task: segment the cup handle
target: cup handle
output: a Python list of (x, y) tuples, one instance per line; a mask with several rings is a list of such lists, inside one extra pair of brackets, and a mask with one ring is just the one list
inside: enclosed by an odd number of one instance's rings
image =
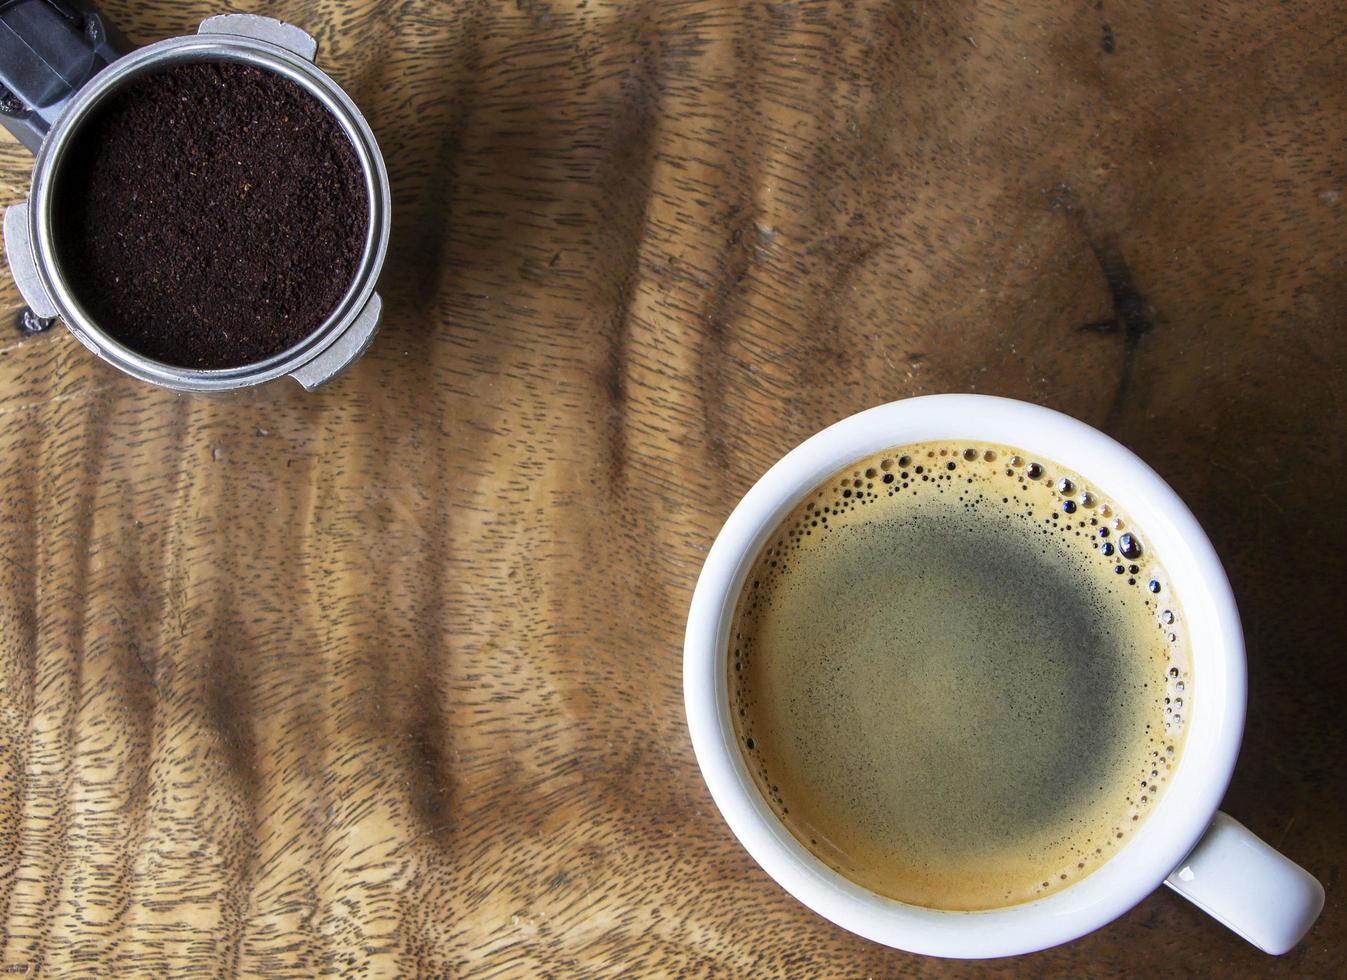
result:
[(1217, 812), (1203, 837), (1165, 883), (1233, 931), (1267, 953), (1279, 956), (1294, 947), (1318, 918), (1326, 899), (1323, 887), (1310, 873), (1277, 851), (1224, 812)]

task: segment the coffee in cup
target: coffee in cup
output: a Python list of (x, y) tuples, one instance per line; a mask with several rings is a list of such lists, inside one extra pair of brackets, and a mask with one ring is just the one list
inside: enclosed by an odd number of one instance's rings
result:
[(904, 445), (851, 464), (809, 493), (770, 536), (751, 567), (735, 610), (727, 660), (733, 719), (746, 766), (785, 827), (819, 859), (863, 888), (908, 904), (958, 912), (1001, 908), (1039, 899), (1083, 879), (1117, 853), (1156, 805), (1185, 746), (1185, 706), (1194, 684), (1181, 604), (1146, 534), (1090, 476), (1013, 447), (967, 440)]

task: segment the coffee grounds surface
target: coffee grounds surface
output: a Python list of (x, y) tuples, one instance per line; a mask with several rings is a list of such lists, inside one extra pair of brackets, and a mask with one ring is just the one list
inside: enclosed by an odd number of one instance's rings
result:
[(358, 157), (343, 130), (321, 103), (296, 83), (266, 70), (231, 62), (185, 63), (139, 78), (106, 102), (86, 124), (62, 165), (54, 202), (58, 254), (78, 300), (103, 330), (132, 349), (163, 363), (202, 370), (237, 367), (263, 360), (300, 342), (327, 318), (350, 287), (362, 255), (368, 223), (368, 198)]

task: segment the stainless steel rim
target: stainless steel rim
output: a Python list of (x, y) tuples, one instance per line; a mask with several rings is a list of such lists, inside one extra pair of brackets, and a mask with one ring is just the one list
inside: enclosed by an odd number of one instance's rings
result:
[[(71, 332), (93, 352), (129, 375), (158, 385), (181, 391), (222, 391), (260, 384), (293, 372), (332, 345), (363, 310), (373, 294), (386, 254), (391, 227), (390, 190), (385, 162), (367, 122), (341, 87), (312, 63), (273, 43), (239, 36), (214, 34), (173, 38), (147, 46), (116, 61), (83, 88), (45, 140), (35, 166), (31, 192), (30, 233), (40, 281)], [(61, 271), (54, 247), (51, 206), (52, 190), (65, 152), (82, 124), (104, 99), (132, 79), (177, 62), (232, 61), (258, 66), (288, 78), (305, 88), (335, 116), (350, 140), (363, 168), (370, 211), (364, 252), (354, 280), (336, 309), (318, 328), (297, 345), (266, 360), (236, 368), (200, 371), (156, 362), (123, 345), (102, 331), (79, 303)]]

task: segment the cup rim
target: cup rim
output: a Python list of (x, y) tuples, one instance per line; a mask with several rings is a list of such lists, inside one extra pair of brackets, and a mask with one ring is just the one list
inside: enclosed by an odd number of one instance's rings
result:
[[(806, 440), (768, 470), (734, 508), (708, 553), (691, 601), (684, 647), (684, 707), (697, 761), (715, 803), (736, 837), (769, 875), (803, 904), (840, 926), (876, 942), (917, 953), (955, 958), (979, 958), (1021, 954), (1070, 941), (1112, 921), (1156, 889), (1199, 840), (1219, 805), (1233, 771), (1243, 729), (1246, 689), (1244, 646), (1237, 608), (1225, 572), (1210, 542), (1185, 504), (1155, 471), (1118, 442), (1081, 421), (1042, 406), (978, 393), (919, 396), (882, 405), (843, 419)], [(1081, 880), (1042, 899), (1001, 909), (973, 912), (942, 911), (903, 904), (860, 888), (816, 858), (783, 826), (761, 796), (744, 763), (730, 718), (726, 660), (730, 622), (743, 580), (756, 555), (790, 510), (820, 483), (853, 461), (902, 445), (941, 439), (968, 439), (1008, 445), (1049, 458), (1117, 503), (1155, 544), (1189, 623), (1194, 680), (1187, 741), (1170, 783), (1154, 810), (1118, 853)]]

